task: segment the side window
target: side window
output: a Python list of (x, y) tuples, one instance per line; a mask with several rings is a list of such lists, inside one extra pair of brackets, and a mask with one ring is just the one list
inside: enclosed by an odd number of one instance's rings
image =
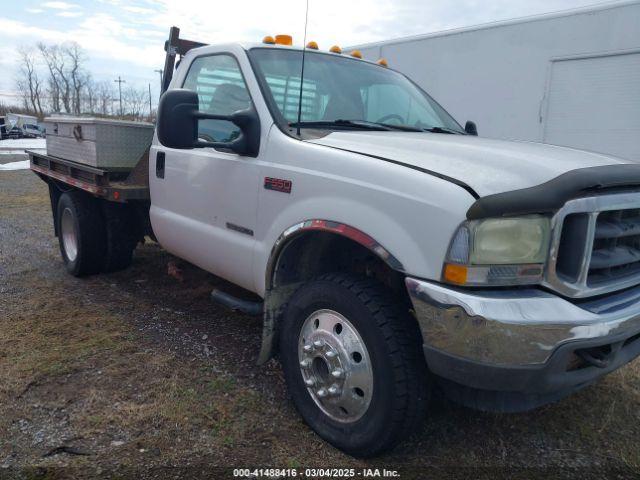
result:
[[(222, 115), (229, 115), (239, 110), (248, 109), (252, 103), (237, 61), (230, 55), (220, 54), (197, 58), (192, 63), (183, 86), (198, 93), (200, 111)], [(226, 142), (231, 141), (240, 135), (240, 129), (232, 123), (224, 120), (199, 120), (199, 136), (202, 140), (220, 142)]]

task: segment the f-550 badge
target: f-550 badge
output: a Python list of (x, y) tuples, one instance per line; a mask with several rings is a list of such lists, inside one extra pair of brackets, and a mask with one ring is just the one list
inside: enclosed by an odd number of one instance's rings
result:
[(264, 182), (264, 188), (268, 190), (272, 190), (284, 193), (290, 194), (292, 189), (292, 182), (289, 180), (269, 177), (265, 177)]

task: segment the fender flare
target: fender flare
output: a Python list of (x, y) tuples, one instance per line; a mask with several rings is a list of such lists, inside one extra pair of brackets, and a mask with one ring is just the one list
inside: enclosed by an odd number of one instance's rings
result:
[(322, 219), (310, 219), (298, 223), (286, 229), (277, 239), (271, 251), (267, 265), (265, 276), (264, 315), (263, 322), (262, 344), (257, 364), (264, 364), (272, 357), (279, 311), (273, 304), (279, 305), (277, 299), (273, 299), (272, 293), (277, 287), (275, 275), (280, 257), (285, 248), (297, 237), (309, 231), (317, 231), (328, 232), (348, 238), (368, 249), (395, 271), (404, 272), (404, 267), (400, 261), (372, 237), (356, 228), (344, 223)]

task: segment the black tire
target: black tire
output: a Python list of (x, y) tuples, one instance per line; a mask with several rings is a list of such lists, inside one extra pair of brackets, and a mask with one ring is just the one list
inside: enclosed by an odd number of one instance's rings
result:
[(127, 268), (132, 262), (132, 256), (138, 241), (135, 225), (135, 220), (130, 208), (126, 205), (102, 201), (102, 208), (105, 220), (106, 232), (106, 246), (103, 266), (102, 271), (107, 273), (121, 270)]
[[(105, 240), (105, 227), (103, 217), (96, 199), (79, 191), (71, 191), (61, 195), (58, 202), (56, 218), (59, 243), (61, 254), (64, 262), (69, 273), (78, 277), (91, 274), (99, 273), (102, 269), (106, 247)], [(76, 249), (75, 255), (67, 253), (65, 246), (64, 231), (70, 231), (68, 227), (63, 230), (63, 222), (65, 217), (70, 217), (73, 226), (72, 233), (75, 239)], [(70, 212), (65, 215), (65, 211)]]
[[(421, 426), (428, 398), (428, 373), (421, 348), (421, 336), (416, 322), (387, 289), (374, 280), (338, 273), (324, 275), (304, 285), (294, 293), (286, 308), (280, 333), (280, 356), (289, 392), (296, 407), (307, 424), (329, 443), (351, 455), (359, 457), (372, 457), (392, 448)], [(368, 351), (373, 371), (373, 391), (370, 403), (362, 417), (350, 423), (339, 422), (323, 412), (315, 402), (305, 384), (300, 368), (298, 349), (299, 336), (305, 320), (313, 313), (323, 309), (335, 310), (350, 321), (361, 337)]]

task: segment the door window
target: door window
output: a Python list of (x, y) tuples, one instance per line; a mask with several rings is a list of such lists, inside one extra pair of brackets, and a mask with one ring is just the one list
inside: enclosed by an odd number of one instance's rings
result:
[[(251, 100), (239, 66), (235, 58), (229, 55), (214, 55), (196, 58), (192, 63), (183, 86), (198, 93), (199, 101), (199, 108), (201, 112), (223, 115), (229, 115), (237, 111), (249, 108), (251, 104)], [(234, 124), (228, 121), (206, 119), (208, 120), (199, 120), (198, 133), (200, 139), (211, 142), (229, 142), (240, 136), (240, 129)]]

